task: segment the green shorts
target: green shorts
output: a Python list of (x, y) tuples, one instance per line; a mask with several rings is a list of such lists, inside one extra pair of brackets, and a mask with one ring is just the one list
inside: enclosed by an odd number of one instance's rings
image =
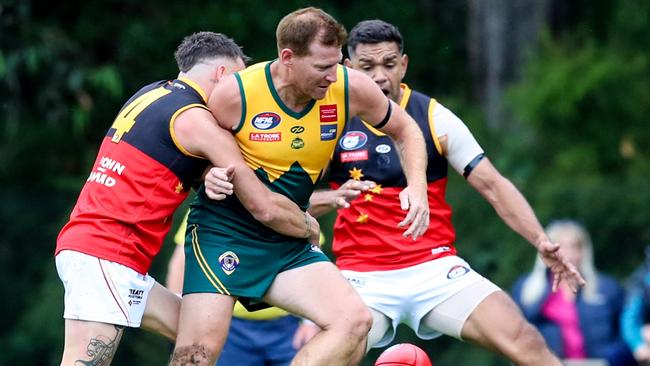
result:
[(317, 262), (330, 260), (317, 246), (313, 246), (305, 240), (298, 240), (284, 244), (280, 243), (272, 243), (239, 237), (235, 238), (213, 230), (192, 223), (188, 228), (186, 236), (185, 248), (186, 260), (183, 294), (196, 293), (216, 293), (258, 301), (265, 295), (278, 273)]

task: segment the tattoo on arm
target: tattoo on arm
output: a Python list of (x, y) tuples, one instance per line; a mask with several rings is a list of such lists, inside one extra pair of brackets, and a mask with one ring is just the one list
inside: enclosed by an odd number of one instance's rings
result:
[(306, 229), (305, 238), (310, 238), (311, 234), (311, 221), (308, 216), (308, 212), (304, 212), (304, 218), (306, 226)]
[(106, 366), (110, 365), (120, 341), (123, 333), (124, 327), (122, 326), (115, 325), (115, 333), (112, 337), (99, 334), (93, 338), (91, 338), (86, 350), (86, 355), (91, 359), (87, 360), (76, 360), (74, 364), (77, 366)]

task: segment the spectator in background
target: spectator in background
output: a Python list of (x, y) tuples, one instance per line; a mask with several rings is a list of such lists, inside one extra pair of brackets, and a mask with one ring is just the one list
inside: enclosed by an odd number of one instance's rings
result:
[[(277, 307), (273, 307), (253, 312), (248, 311), (237, 301), (233, 312), (233, 316), (226, 342), (216, 366), (288, 366), (299, 348), (319, 331), (311, 327), (301, 326), (301, 319)], [(168, 271), (166, 279), (167, 288), (178, 295), (182, 293), (185, 262), (184, 246), (187, 223), (187, 216), (186, 214), (174, 237), (176, 246), (168, 264)]]
[(565, 284), (561, 283), (557, 292), (553, 293), (551, 289), (552, 280), (549, 272), (538, 256), (532, 272), (519, 279), (513, 289), (513, 297), (522, 309), (527, 319), (539, 329), (551, 349), (562, 358), (571, 359), (581, 359), (594, 358), (607, 360), (610, 366), (630, 366), (636, 364), (629, 347), (624, 342), (619, 332), (619, 319), (623, 306), (624, 292), (623, 287), (612, 278), (596, 271), (593, 259), (593, 249), (590, 236), (584, 227), (572, 220), (559, 220), (551, 223), (546, 229), (547, 234), (553, 242), (559, 243), (561, 250), (580, 271), (586, 281), (586, 285), (576, 293), (567, 288)]
[(650, 257), (650, 247), (646, 247), (645, 254), (645, 263), (638, 268), (631, 277), (628, 286), (628, 293), (627, 298), (624, 304), (621, 319), (621, 330), (623, 338), (632, 351), (636, 360), (643, 365), (650, 365)]

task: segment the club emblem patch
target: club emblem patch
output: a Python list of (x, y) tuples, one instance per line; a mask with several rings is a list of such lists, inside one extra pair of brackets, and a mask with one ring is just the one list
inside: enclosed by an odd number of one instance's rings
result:
[(235, 271), (239, 265), (240, 261), (238, 257), (235, 253), (231, 251), (227, 251), (220, 255), (218, 259), (222, 269), (228, 276)]
[(358, 149), (364, 146), (368, 140), (367, 136), (364, 132), (358, 131), (348, 131), (339, 141), (340, 147), (345, 150), (349, 151)]
[(301, 138), (297, 137), (293, 139), (291, 143), (291, 148), (294, 149), (299, 149), (303, 148), (305, 144), (303, 140)]

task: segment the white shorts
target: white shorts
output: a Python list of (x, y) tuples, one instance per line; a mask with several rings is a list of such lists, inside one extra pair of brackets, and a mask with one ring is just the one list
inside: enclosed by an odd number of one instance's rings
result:
[[(378, 343), (371, 347), (384, 347), (394, 339), (397, 326), (402, 323), (412, 328), (420, 339), (432, 339), (444, 334), (459, 338), (464, 323), (476, 306), (491, 293), (501, 289), (476, 272), (472, 270), (468, 263), (456, 256), (448, 256), (410, 267), (396, 270), (363, 272), (343, 270), (343, 274), (369, 307), (387, 316), (392, 322), (392, 326)], [(433, 310), (434, 311), (433, 324), (425, 325), (421, 320)], [(441, 310), (438, 317), (437, 310)]]
[(133, 327), (139, 327), (141, 323), (149, 293), (156, 281), (149, 275), (143, 275), (130, 268), (123, 265), (71, 250), (63, 250), (55, 258), (58, 274), (64, 286), (64, 318), (98, 322)]

